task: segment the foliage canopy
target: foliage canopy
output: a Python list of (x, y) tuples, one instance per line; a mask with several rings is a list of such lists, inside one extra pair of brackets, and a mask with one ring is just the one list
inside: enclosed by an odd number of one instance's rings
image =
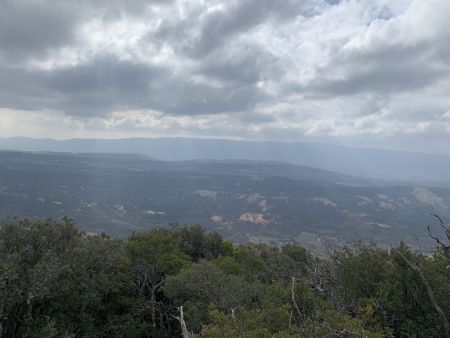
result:
[[(0, 337), (181, 337), (180, 322), (176, 319), (180, 305), (184, 308), (184, 318), (191, 337), (417, 337), (446, 337), (441, 317), (432, 302), (423, 280), (428, 284), (444, 314), (450, 314), (450, 273), (447, 260), (440, 249), (429, 256), (413, 252), (403, 243), (387, 252), (371, 244), (360, 244), (335, 251), (325, 258), (313, 257), (302, 247), (292, 244), (279, 248), (256, 243), (235, 247), (216, 233), (206, 231), (200, 225), (186, 226), (174, 225), (130, 236), (127, 240), (117, 240), (103, 234), (89, 235), (78, 230), (69, 218), (58, 222), (51, 220), (36, 221), (14, 220), (0, 225)], [(411, 267), (419, 268), (423, 277)]]

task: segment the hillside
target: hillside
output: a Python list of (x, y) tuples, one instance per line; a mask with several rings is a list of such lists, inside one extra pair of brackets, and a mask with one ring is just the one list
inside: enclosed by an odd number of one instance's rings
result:
[(303, 142), (275, 142), (237, 141), (218, 139), (164, 138), (97, 139), (72, 139), (60, 141), (51, 139), (15, 138), (0, 139), (0, 149), (24, 151), (45, 151), (83, 153), (87, 152), (104, 153), (140, 154), (163, 160), (176, 161), (198, 159), (213, 159), (217, 160), (232, 159), (260, 161), (279, 161), (299, 165), (303, 165), (360, 176), (397, 181), (412, 181), (439, 186), (443, 184), (450, 185), (450, 155), (428, 154), (400, 151), (392, 151), (380, 149), (349, 147), (325, 143)]
[(319, 252), (323, 249), (323, 242), (338, 243), (371, 238), (386, 247), (403, 240), (417, 247), (417, 237), (426, 244), (426, 225), (430, 222), (429, 213), (434, 207), (444, 216), (450, 215), (450, 189), (386, 182), (340, 174), (328, 171), (276, 162), (228, 161), (192, 161), (170, 162), (158, 161), (138, 155), (119, 155), (52, 153), (33, 153), (2, 151), (0, 155), (0, 219), (19, 215), (34, 219), (49, 217), (59, 218), (66, 215), (74, 218), (80, 228), (94, 232), (107, 232), (113, 235), (123, 237), (135, 231), (147, 230), (157, 225), (166, 225), (171, 222), (198, 223), (215, 230), (237, 243), (252, 241), (275, 242), (297, 242)]

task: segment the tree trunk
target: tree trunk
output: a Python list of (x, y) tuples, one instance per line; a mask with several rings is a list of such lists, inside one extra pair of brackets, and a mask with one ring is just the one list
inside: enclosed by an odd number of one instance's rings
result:
[(176, 319), (180, 322), (181, 327), (182, 335), (183, 338), (191, 338), (186, 326), (186, 324), (184, 320), (183, 306), (180, 306), (179, 311), (180, 312), (180, 316), (174, 317)]
[(151, 293), (152, 312), (152, 326), (155, 327), (156, 327), (155, 318), (155, 311), (156, 291), (156, 287), (152, 288)]
[(299, 318), (299, 322), (301, 325), (302, 319), (303, 321), (303, 316), (301, 312), (295, 299), (295, 277), (292, 277), (291, 296), (292, 301), (295, 309), (298, 314)]

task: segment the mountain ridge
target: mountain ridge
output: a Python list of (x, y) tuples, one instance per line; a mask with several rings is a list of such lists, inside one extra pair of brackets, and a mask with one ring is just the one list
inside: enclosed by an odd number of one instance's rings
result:
[(450, 183), (450, 155), (443, 155), (368, 148), (356, 148), (333, 144), (306, 142), (244, 141), (216, 139), (170, 138), (85, 139), (73, 139), (63, 140), (24, 138), (0, 138), (0, 149), (6, 149), (22, 151), (47, 151), (81, 153), (137, 153), (157, 159), (170, 161), (202, 159), (221, 160), (225, 159), (267, 161), (277, 161), (323, 169), (358, 176), (397, 181), (412, 181), (428, 184)]

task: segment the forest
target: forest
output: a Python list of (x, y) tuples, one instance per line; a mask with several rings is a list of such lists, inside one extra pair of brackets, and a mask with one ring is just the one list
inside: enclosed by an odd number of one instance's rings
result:
[[(370, 243), (356, 243), (351, 246), (327, 249), (328, 254), (322, 257), (314, 256), (299, 245), (270, 246), (265, 244), (248, 244), (236, 246), (222, 238), (218, 233), (206, 231), (202, 226), (173, 224), (146, 232), (133, 234), (124, 241), (102, 234), (91, 234), (78, 230), (72, 220), (65, 218), (61, 220), (30, 221), (25, 219), (10, 219), (0, 225), (0, 337), (182, 337), (186, 338), (209, 337), (281, 338), (300, 337), (449, 337), (450, 329), (447, 316), (450, 312), (450, 248), (439, 234), (428, 233), (436, 239), (436, 251), (429, 253), (414, 251), (402, 243), (387, 250)], [(436, 214), (444, 234), (450, 230)]]

